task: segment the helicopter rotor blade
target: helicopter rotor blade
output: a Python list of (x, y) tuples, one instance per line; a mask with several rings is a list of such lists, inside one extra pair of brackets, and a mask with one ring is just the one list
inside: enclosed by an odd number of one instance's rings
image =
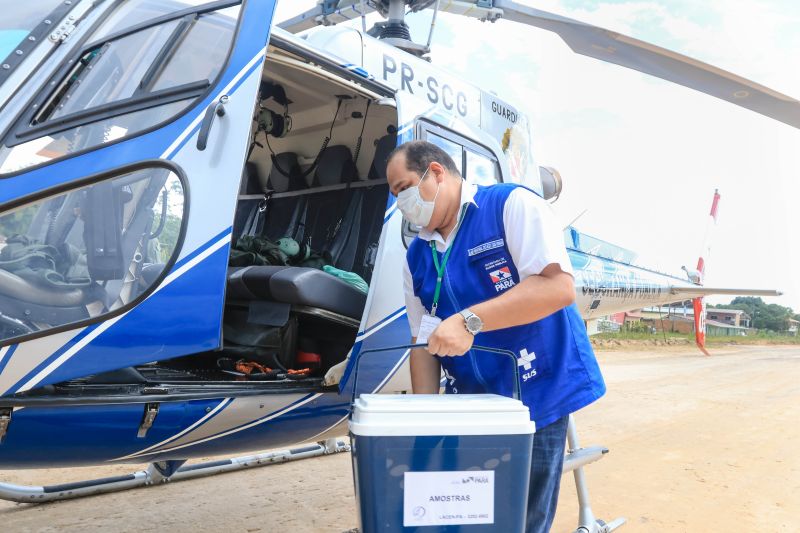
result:
[[(440, 4), (440, 10), (454, 14), (492, 21), (502, 18), (518, 23), (551, 31), (559, 35), (574, 52), (635, 70), (688, 87), (734, 104), (800, 129), (800, 101), (742, 77), (700, 61), (655, 45), (603, 28), (520, 4), (510, 0), (449, 0)], [(279, 24), (280, 27), (294, 33), (322, 24), (331, 25), (355, 19), (362, 15), (362, 5), (366, 14), (376, 11), (373, 2), (357, 0), (341, 0), (337, 2), (322, 1), (314, 8)], [(413, 10), (422, 9), (429, 4), (420, 0), (409, 2)]]
[(759, 113), (794, 127), (800, 129), (800, 101), (734, 74), (708, 64), (646, 42), (596, 26), (506, 0), (480, 1), (454, 1), (442, 4), (441, 10), (484, 20), (495, 20), (499, 18), (551, 31), (559, 35), (574, 52), (652, 75), (696, 90)]

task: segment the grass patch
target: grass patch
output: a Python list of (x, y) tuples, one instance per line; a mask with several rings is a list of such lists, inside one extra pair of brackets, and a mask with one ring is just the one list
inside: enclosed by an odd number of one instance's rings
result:
[[(725, 345), (729, 344), (746, 345), (763, 345), (770, 344), (793, 345), (800, 345), (800, 336), (791, 336), (768, 332), (761, 332), (757, 334), (746, 336), (706, 336), (706, 345)], [(591, 336), (592, 340), (640, 341), (664, 341), (666, 335), (667, 340), (688, 342), (694, 344), (695, 339), (693, 334), (668, 333), (651, 333), (624, 331), (618, 332), (603, 332)]]
[[(591, 336), (592, 339), (607, 340), (663, 340), (665, 336), (661, 333), (654, 334), (643, 332), (622, 331), (618, 332), (603, 332)], [(694, 342), (694, 336), (668, 332), (666, 334), (666, 338), (684, 339), (689, 338)]]
[[(800, 337), (783, 335), (756, 334), (748, 336), (724, 336), (706, 337), (706, 345), (723, 344), (749, 344), (756, 345), (775, 344), (800, 345)], [(694, 343), (694, 337), (692, 334), (690, 337)]]

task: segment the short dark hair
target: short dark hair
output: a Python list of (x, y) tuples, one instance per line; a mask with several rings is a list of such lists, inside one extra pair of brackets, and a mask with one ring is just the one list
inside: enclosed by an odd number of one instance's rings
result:
[(437, 162), (455, 176), (460, 177), (460, 173), (455, 163), (450, 155), (438, 146), (430, 142), (421, 140), (413, 140), (405, 143), (399, 146), (392, 151), (387, 159), (387, 164), (395, 156), (403, 152), (406, 157), (406, 168), (410, 171), (416, 172), (421, 175), (425, 172), (432, 162)]

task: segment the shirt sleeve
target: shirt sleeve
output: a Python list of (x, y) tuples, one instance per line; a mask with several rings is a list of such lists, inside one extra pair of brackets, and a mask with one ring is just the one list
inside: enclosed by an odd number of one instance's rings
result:
[(405, 301), (408, 319), (412, 337), (418, 337), (419, 329), (422, 318), (427, 311), (418, 297), (414, 295), (413, 286), (413, 281), (407, 261), (404, 261), (403, 276), (403, 285)]
[(563, 272), (573, 275), (573, 269), (564, 242), (563, 229), (549, 203), (529, 190), (520, 187), (512, 191), (505, 204), (503, 218), (508, 248), (521, 279), (540, 274), (545, 267), (553, 263), (558, 264)]

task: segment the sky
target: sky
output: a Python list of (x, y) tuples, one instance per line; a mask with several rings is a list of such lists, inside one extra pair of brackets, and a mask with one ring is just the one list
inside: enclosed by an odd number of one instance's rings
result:
[[(705, 286), (780, 289), (784, 296), (764, 299), (800, 310), (800, 234), (800, 210), (794, 206), (800, 199), (800, 130), (703, 94), (640, 73), (575, 54), (555, 34), (505, 21), (490, 24), (440, 13), (431, 52), (433, 63), (509, 100), (531, 117), (537, 163), (557, 168), (565, 181), (563, 194), (554, 207), (565, 226), (586, 209), (575, 225), (582, 231), (635, 251), (642, 265), (679, 275), (682, 264), (694, 269), (702, 247), (713, 191), (719, 189), (721, 202), (706, 269)], [(800, 3), (788, 0), (634, 0), (519, 0), (525, 4), (610, 29), (699, 59), (800, 99), (800, 31)], [(408, 17), (415, 41), (426, 41), (431, 10)], [(313, 0), (280, 1), (275, 20), (284, 19), (316, 4)], [(710, 303), (726, 303), (731, 297), (711, 297)]]

